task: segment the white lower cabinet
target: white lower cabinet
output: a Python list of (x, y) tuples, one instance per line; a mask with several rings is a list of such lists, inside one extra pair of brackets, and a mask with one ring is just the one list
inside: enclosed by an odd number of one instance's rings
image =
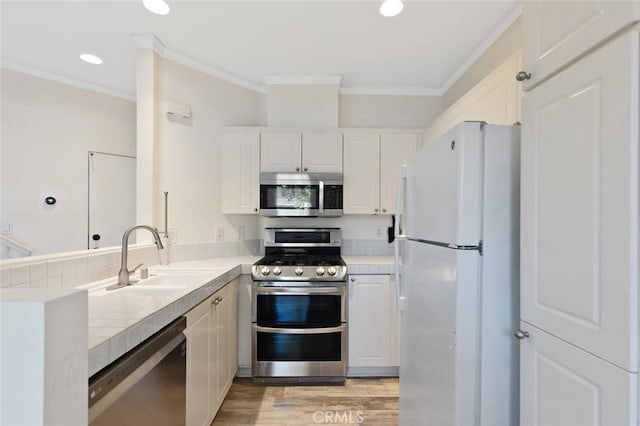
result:
[(399, 314), (396, 306), (395, 288), (388, 275), (349, 275), (348, 324), (348, 376), (381, 375), (397, 375), (399, 362)]
[(237, 347), (238, 325), (237, 308), (238, 280), (232, 281), (187, 313), (187, 327), (185, 331), (187, 339), (187, 363), (186, 420), (187, 426), (210, 425), (223, 401), (230, 387), (237, 368), (238, 351)]
[(521, 330), (529, 334), (521, 343), (521, 381), (520, 426), (582, 426), (635, 425), (637, 417), (638, 376), (615, 366), (581, 349), (555, 337), (522, 321)]

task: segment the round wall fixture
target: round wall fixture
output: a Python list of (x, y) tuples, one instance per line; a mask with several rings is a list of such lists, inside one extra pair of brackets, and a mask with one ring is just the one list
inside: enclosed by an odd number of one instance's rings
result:
[(52, 205), (56, 204), (57, 201), (55, 197), (51, 196), (47, 196), (44, 201), (48, 205)]

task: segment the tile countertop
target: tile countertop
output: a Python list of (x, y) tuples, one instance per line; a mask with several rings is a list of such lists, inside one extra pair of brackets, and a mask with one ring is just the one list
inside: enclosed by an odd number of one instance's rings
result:
[(89, 377), (117, 359), (174, 320), (182, 315), (243, 273), (250, 273), (250, 267), (260, 257), (252, 256), (239, 257), (219, 258), (202, 261), (183, 262), (164, 266), (160, 265), (149, 268), (149, 277), (152, 278), (154, 273), (164, 270), (168, 275), (178, 276), (181, 272), (189, 273), (187, 286), (168, 293), (157, 293), (141, 291), (135, 288), (126, 288), (108, 291), (103, 288), (114, 282), (114, 278), (93, 283), (78, 288), (87, 288), (89, 292), (88, 316), (89, 324), (88, 344), (89, 348)]
[(342, 256), (347, 266), (347, 270), (349, 274), (393, 274), (395, 270), (394, 265), (394, 257), (390, 256)]
[[(197, 305), (241, 274), (250, 274), (252, 264), (258, 260), (259, 256), (244, 256), (175, 263), (166, 266), (160, 265), (149, 268), (150, 278), (156, 273), (164, 271), (169, 275), (189, 274), (189, 285), (174, 292), (154, 294), (141, 291), (130, 291), (126, 288), (107, 292), (104, 288), (114, 282), (113, 278), (79, 287), (89, 289), (89, 337), (89, 377), (117, 359), (162, 328)], [(348, 268), (348, 273), (357, 274), (392, 274), (394, 270), (394, 258), (389, 256), (343, 256)]]

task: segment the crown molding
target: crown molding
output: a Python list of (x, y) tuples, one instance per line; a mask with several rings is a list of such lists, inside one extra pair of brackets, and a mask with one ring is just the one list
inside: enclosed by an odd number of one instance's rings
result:
[(520, 16), (522, 11), (521, 4), (518, 4), (510, 14), (497, 25), (489, 35), (462, 63), (449, 77), (440, 88), (442, 97), (455, 83), (476, 61), (513, 23)]
[(154, 34), (146, 33), (141, 33), (137, 34), (132, 34), (131, 36), (133, 43), (136, 48), (142, 48), (151, 49), (160, 55), (164, 54), (165, 46)]
[(341, 85), (342, 77), (340, 74), (335, 76), (265, 76), (264, 79), (266, 85)]
[(131, 37), (136, 48), (152, 49), (157, 54), (164, 58), (214, 77), (260, 93), (266, 93), (266, 87), (263, 86), (218, 68), (205, 63), (166, 46), (153, 34), (133, 34)]
[(32, 67), (10, 62), (4, 60), (0, 60), (0, 68), (9, 70), (29, 75), (35, 77), (75, 87), (82, 89), (100, 93), (129, 101), (136, 102), (136, 95), (106, 87), (85, 81)]
[(369, 95), (392, 96), (442, 96), (442, 91), (438, 88), (428, 88), (412, 86), (400, 86), (396, 87), (392, 86), (386, 87), (380, 86), (382, 87), (344, 87), (340, 89), (340, 95)]

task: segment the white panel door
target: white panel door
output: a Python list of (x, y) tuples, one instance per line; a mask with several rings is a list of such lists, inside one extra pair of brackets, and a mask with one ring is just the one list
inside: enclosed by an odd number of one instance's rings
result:
[(400, 166), (417, 150), (417, 135), (413, 134), (382, 134), (380, 145), (380, 214), (395, 214), (397, 193), (400, 175)]
[(348, 338), (349, 367), (362, 367), (391, 366), (390, 344), (391, 336), (391, 313), (390, 304), (396, 302), (389, 299), (389, 275), (350, 275), (349, 280), (349, 296), (348, 307), (349, 311)]
[[(91, 249), (116, 246), (121, 244), (123, 234), (126, 229), (136, 224), (136, 158), (134, 157), (94, 152), (89, 152), (89, 229), (87, 241), (87, 248)], [(135, 243), (134, 235), (129, 242)]]
[(344, 134), (344, 188), (343, 213), (348, 214), (379, 214), (379, 197), (380, 143), (378, 134)]
[(639, 91), (638, 32), (632, 32), (607, 45), (524, 96), (522, 157), (521, 286), (521, 319), (630, 371), (637, 371), (638, 323), (638, 95)]
[(530, 336), (521, 341), (521, 383), (520, 426), (628, 426), (637, 424), (637, 402), (638, 380), (637, 374), (631, 374), (543, 331), (523, 322), (520, 328)]
[(293, 173), (302, 171), (301, 162), (302, 137), (301, 133), (279, 133), (263, 132), (261, 135), (261, 172), (286, 172)]
[(259, 207), (259, 182), (260, 160), (260, 136), (258, 132), (248, 132), (244, 133), (225, 133), (222, 149), (222, 183), (223, 187), (222, 206), (222, 214), (257, 214)]
[(213, 365), (210, 358), (210, 349), (212, 345), (210, 341), (212, 337), (211, 328), (211, 319), (210, 298), (196, 307), (187, 314), (187, 327), (185, 331), (187, 342), (186, 415), (186, 426), (202, 426), (210, 424), (210, 409), (213, 402), (210, 393), (216, 390), (210, 388), (210, 381)]
[(586, 52), (627, 25), (640, 19), (640, 3), (636, 0), (609, 1), (593, 0), (569, 1), (544, 0), (523, 1), (522, 7), (523, 23), (523, 54), (524, 70), (531, 74), (531, 79), (525, 82), (524, 89), (528, 90), (554, 72)]
[(343, 154), (342, 133), (305, 133), (303, 134), (302, 153), (302, 167), (304, 172), (315, 173), (342, 173), (343, 169)]

